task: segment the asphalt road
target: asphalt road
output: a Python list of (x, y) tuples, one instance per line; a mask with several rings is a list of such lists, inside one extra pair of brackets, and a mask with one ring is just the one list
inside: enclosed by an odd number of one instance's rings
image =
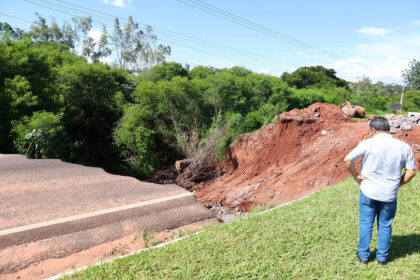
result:
[[(40, 259), (64, 256), (120, 237), (141, 230), (164, 230), (207, 219), (214, 217), (214, 213), (196, 202), (195, 197), (189, 192), (174, 184), (162, 185), (144, 182), (130, 177), (109, 174), (102, 169), (67, 163), (53, 159), (32, 160), (19, 155), (0, 155), (0, 256), (0, 273), (12, 272)], [(20, 252), (26, 248), (32, 248), (31, 252), (27, 252), (25, 260), (13, 260), (13, 253)], [(40, 253), (33, 249), (36, 242), (43, 244)]]

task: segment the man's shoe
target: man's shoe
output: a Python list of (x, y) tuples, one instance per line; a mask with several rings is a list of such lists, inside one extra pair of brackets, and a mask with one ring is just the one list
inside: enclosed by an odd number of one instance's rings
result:
[(356, 255), (359, 261), (364, 264), (367, 265), (368, 263), (368, 261), (366, 260), (361, 259), (361, 258), (358, 251), (356, 251)]
[(388, 260), (386, 260), (382, 261), (378, 260), (378, 264), (381, 265), (386, 265), (388, 262)]

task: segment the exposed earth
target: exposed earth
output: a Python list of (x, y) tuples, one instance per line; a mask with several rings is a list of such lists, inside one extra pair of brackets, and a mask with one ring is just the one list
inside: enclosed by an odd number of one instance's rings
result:
[[(132, 178), (107, 174), (103, 170), (64, 163), (58, 160), (47, 160), (37, 165), (21, 156), (10, 156), (0, 155), (0, 198), (3, 202), (0, 208), (0, 279), (40, 279), (89, 264), (137, 250), (145, 246), (138, 237), (138, 230), (160, 230), (173, 228), (211, 218), (215, 214), (197, 203), (193, 197), (185, 190), (175, 185), (160, 185), (137, 181)], [(329, 104), (316, 103), (305, 109), (289, 111), (278, 116), (277, 121), (256, 132), (242, 135), (230, 146), (223, 161), (216, 167), (219, 177), (194, 186), (193, 191), (198, 202), (214, 210), (220, 221), (230, 221), (237, 213), (246, 212), (256, 205), (279, 204), (303, 197), (326, 186), (335, 184), (349, 177), (342, 159), (362, 140), (370, 137), (367, 119), (353, 120), (339, 107)], [(389, 118), (394, 126), (394, 136), (411, 145), (415, 154), (417, 163), (420, 168), (420, 131), (419, 120), (408, 120), (398, 116), (394, 116)], [(148, 206), (136, 205), (129, 209), (81, 218), (77, 221), (59, 222), (54, 231), (47, 227), (21, 228), (26, 225), (32, 225), (65, 217), (128, 205), (173, 196), (170, 201), (157, 202)], [(169, 239), (171, 231), (164, 231), (154, 236), (161, 241)], [(11, 228), (18, 229), (14, 236), (7, 232)], [(192, 228), (197, 229), (200, 225), (192, 224)], [(8, 157), (9, 162), (3, 161)]]
[[(324, 187), (335, 184), (349, 177), (348, 173), (343, 162), (344, 157), (362, 140), (370, 137), (368, 122), (353, 120), (338, 107), (330, 104), (316, 103), (307, 108), (300, 110), (296, 109), (282, 114), (278, 117), (277, 121), (254, 133), (241, 135), (229, 148), (225, 159), (219, 167), (222, 171), (222, 175), (214, 180), (200, 184), (195, 187), (195, 193), (198, 201), (209, 207), (216, 209), (223, 214), (232, 210), (243, 212), (256, 205), (265, 205), (270, 202), (277, 204), (300, 198)], [(420, 127), (418, 126), (410, 130), (399, 130), (394, 136), (410, 144), (416, 155), (416, 161), (420, 167)], [(222, 207), (226, 211), (219, 211)]]
[(118, 257), (147, 247), (156, 243), (166, 242), (186, 235), (190, 233), (199, 231), (204, 226), (217, 223), (216, 219), (209, 219), (180, 227), (175, 229), (155, 232), (153, 234), (153, 244), (146, 244), (142, 237), (141, 232), (136, 232), (114, 240), (62, 257), (46, 258), (41, 261), (32, 264), (15, 272), (0, 274), (0, 279), (5, 280), (25, 279), (40, 280), (96, 263)]

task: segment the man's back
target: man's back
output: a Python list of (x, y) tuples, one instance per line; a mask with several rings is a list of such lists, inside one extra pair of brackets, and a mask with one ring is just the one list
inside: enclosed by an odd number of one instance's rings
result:
[(410, 165), (413, 160), (413, 154), (410, 148), (406, 143), (394, 138), (389, 134), (381, 133), (360, 143), (348, 156), (353, 162), (359, 157), (363, 156), (361, 175), (366, 179), (362, 181), (360, 188), (366, 196), (379, 201), (392, 201), (396, 199), (398, 190), (400, 183), (402, 169), (414, 169), (415, 167)]

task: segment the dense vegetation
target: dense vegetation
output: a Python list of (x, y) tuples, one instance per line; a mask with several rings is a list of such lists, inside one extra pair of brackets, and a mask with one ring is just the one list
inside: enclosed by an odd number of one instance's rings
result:
[[(61, 27), (53, 23), (50, 28), (40, 16), (37, 24), (27, 32), (12, 28), (6, 23), (0, 24), (1, 37), (0, 44), (0, 153), (19, 153), (36, 158), (53, 157), (88, 165), (101, 166), (112, 172), (127, 173), (144, 178), (152, 176), (157, 170), (173, 165), (175, 160), (195, 154), (216, 131), (223, 130), (213, 149), (220, 160), (227, 145), (231, 143), (237, 135), (253, 131), (270, 123), (275, 116), (287, 110), (306, 107), (315, 102), (325, 102), (340, 105), (344, 99), (365, 107), (372, 113), (386, 110), (390, 102), (398, 103), (402, 86), (379, 83), (374, 84), (366, 78), (356, 83), (350, 83), (336, 76), (335, 70), (320, 66), (302, 67), (291, 73), (285, 73), (280, 77), (258, 74), (242, 67), (223, 69), (201, 66), (188, 71), (179, 64), (164, 62), (164, 56), (170, 52), (170, 47), (160, 46), (154, 48), (144, 38), (143, 34), (152, 34), (151, 30), (141, 31), (131, 18), (125, 28), (120, 28), (117, 20), (114, 34), (109, 36), (116, 45), (126, 47), (114, 49), (119, 60), (113, 67), (101, 63), (100, 58), (110, 53), (105, 35), (96, 43), (86, 36), (91, 27), (90, 18), (74, 20), (79, 33), (73, 33), (70, 25)], [(409, 69), (403, 74), (414, 82), (405, 96), (404, 110), (418, 111), (420, 107), (420, 94), (414, 69)], [(83, 44), (83, 56), (75, 55), (72, 49), (77, 44)], [(141, 65), (147, 65), (139, 72), (133, 71)], [(420, 67), (414, 59), (412, 67)], [(124, 33), (133, 29), (135, 33)]]
[(377, 230), (375, 225), (371, 245), (372, 255), (368, 265), (360, 264), (355, 254), (358, 239), (358, 203), (359, 189), (351, 179), (312, 194), (311, 196), (265, 213), (234, 221), (225, 225), (208, 227), (201, 233), (163, 247), (155, 248), (124, 258), (85, 269), (62, 279), (418, 279), (420, 258), (419, 199), (420, 177), (416, 176), (412, 182), (400, 188), (397, 213), (393, 226), (390, 253), (390, 262), (385, 266), (378, 265), (375, 259), (377, 240)]

